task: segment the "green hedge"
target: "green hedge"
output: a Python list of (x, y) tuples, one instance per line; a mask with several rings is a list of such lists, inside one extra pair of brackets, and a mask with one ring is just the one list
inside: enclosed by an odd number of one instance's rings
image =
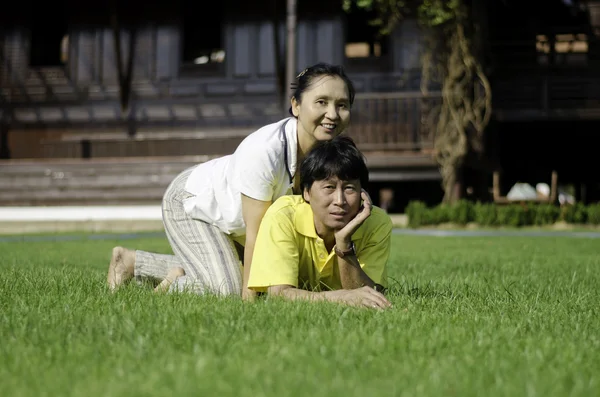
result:
[(451, 223), (464, 226), (468, 223), (476, 223), (482, 226), (509, 226), (514, 227), (551, 225), (559, 221), (563, 221), (572, 224), (579, 224), (600, 225), (600, 202), (586, 206), (579, 203), (572, 205), (561, 207), (550, 204), (513, 204), (499, 205), (492, 203), (477, 203), (461, 200), (452, 205), (442, 204), (432, 207), (427, 207), (423, 202), (417, 201), (410, 202), (405, 211), (408, 217), (410, 227), (416, 227), (446, 223)]

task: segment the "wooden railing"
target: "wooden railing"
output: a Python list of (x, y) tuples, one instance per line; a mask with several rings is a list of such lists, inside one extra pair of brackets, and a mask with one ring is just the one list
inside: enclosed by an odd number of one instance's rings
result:
[[(221, 127), (226, 125), (233, 127), (260, 125), (277, 119), (281, 114), (275, 95), (269, 91), (254, 93), (247, 88), (252, 84), (272, 85), (271, 81), (253, 82), (207, 81), (135, 82), (132, 87), (133, 97), (132, 112), (128, 115), (121, 112), (117, 86), (96, 84), (78, 88), (59, 69), (34, 72), (26, 81), (0, 86), (0, 119), (9, 120), (12, 129), (45, 128), (67, 128), (78, 125), (94, 128), (129, 128), (132, 120), (141, 125), (153, 125), (159, 127)], [(492, 76), (494, 114), (500, 118), (516, 119), (566, 117), (600, 118), (600, 68), (575, 70), (525, 69), (518, 73), (499, 72)], [(357, 95), (354, 116), (355, 130), (364, 131), (366, 142), (380, 145), (406, 141), (411, 135), (413, 141), (426, 141), (422, 116), (424, 100), (435, 102), (435, 93), (426, 99), (417, 91), (361, 93)], [(218, 92), (216, 87), (229, 87), (232, 93)]]
[[(113, 84), (92, 84), (77, 87), (62, 68), (31, 69), (24, 81), (16, 81), (0, 86), (0, 127), (9, 125), (11, 130), (20, 130), (19, 137), (12, 136), (11, 141), (27, 157), (66, 157), (151, 156), (187, 154), (209, 154), (208, 150), (230, 151), (237, 141), (228, 137), (227, 142), (203, 141), (193, 138), (154, 139), (150, 133), (144, 142), (131, 138), (140, 130), (181, 131), (238, 129), (248, 131), (283, 117), (279, 102), (273, 91), (275, 81), (268, 79), (241, 80), (213, 79), (194, 79), (159, 81), (135, 81), (132, 86), (131, 112), (121, 112), (118, 87)], [(360, 76), (361, 86), (374, 88), (373, 82), (380, 81), (379, 89), (394, 91), (394, 80), (410, 82), (403, 87), (413, 91), (381, 92), (360, 92), (356, 97), (349, 133), (365, 151), (428, 151), (433, 145), (433, 130), (436, 119), (435, 109), (441, 103), (440, 92), (433, 92), (426, 96), (415, 89), (414, 73), (403, 79), (401, 74), (390, 74), (384, 84), (373, 74)], [(564, 117), (581, 118), (600, 118), (600, 69), (580, 68), (575, 71), (563, 68), (529, 68), (517, 72), (513, 69), (499, 70), (492, 76), (494, 117), (503, 120), (528, 120)], [(109, 138), (91, 139), (99, 131), (119, 131)], [(86, 130), (90, 137), (74, 140), (69, 134)], [(0, 59), (10, 73), (10, 66), (5, 58)]]
[(568, 117), (585, 118), (600, 118), (600, 70), (591, 72), (581, 71), (578, 75), (559, 73), (524, 73), (520, 76), (498, 76), (493, 81), (494, 108), (497, 116), (505, 115), (509, 118), (519, 119)]
[(433, 133), (434, 119), (429, 120), (428, 117), (432, 116), (431, 110), (440, 104), (441, 96), (439, 92), (434, 92), (424, 95), (420, 92), (397, 92), (393, 93), (365, 93), (357, 94), (352, 115), (352, 122), (348, 132), (364, 150), (381, 151), (408, 150), (421, 150), (431, 148), (433, 144)]
[[(77, 87), (62, 68), (31, 69), (23, 81), (17, 80), (0, 87), (0, 110), (13, 131), (19, 131), (12, 136), (13, 156), (19, 157), (69, 158), (82, 157), (87, 158), (143, 156), (160, 156), (229, 153), (244, 134), (259, 126), (280, 119), (283, 115), (276, 96), (269, 92), (273, 82), (268, 79), (258, 80), (195, 79), (154, 82), (148, 81), (135, 81), (132, 86), (131, 110), (126, 114), (121, 111), (118, 86), (109, 84), (92, 84)], [(404, 92), (358, 93), (354, 105), (351, 127), (348, 132), (365, 151), (419, 151), (432, 147), (431, 121), (427, 117), (429, 110), (439, 104), (439, 93), (435, 92), (427, 96), (416, 91)], [(215, 133), (209, 140), (191, 137), (156, 138), (150, 131), (171, 132), (180, 135), (195, 131), (219, 131), (237, 128), (236, 137), (220, 137)], [(378, 80), (377, 75), (371, 74), (360, 77), (361, 84)], [(134, 138), (140, 130), (149, 131), (144, 140)], [(394, 78), (413, 81), (399, 74)], [(5, 69), (11, 69), (5, 59), (0, 59), (6, 63)], [(72, 133), (81, 137), (73, 140)]]

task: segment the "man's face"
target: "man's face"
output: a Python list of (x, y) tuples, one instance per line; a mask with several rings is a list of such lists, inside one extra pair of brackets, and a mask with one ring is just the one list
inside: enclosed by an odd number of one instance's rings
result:
[(300, 101), (292, 99), (292, 109), (293, 113), (298, 119), (298, 134), (301, 139), (308, 139), (311, 141), (325, 141), (330, 140), (342, 133), (346, 128), (350, 121), (350, 107), (348, 89), (343, 79), (337, 76), (324, 76), (320, 77), (316, 77), (310, 86), (303, 93)]
[(326, 235), (341, 229), (348, 224), (350, 220), (354, 218), (358, 212), (361, 204), (361, 186), (359, 180), (341, 180), (337, 177), (332, 177), (325, 180), (315, 181), (310, 188), (304, 190), (304, 198), (310, 205), (313, 211), (316, 231), (322, 238)]

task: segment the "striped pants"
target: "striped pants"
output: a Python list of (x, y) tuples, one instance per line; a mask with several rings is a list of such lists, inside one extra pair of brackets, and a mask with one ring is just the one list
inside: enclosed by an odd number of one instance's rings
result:
[(159, 254), (136, 250), (136, 259), (134, 274), (138, 280), (147, 278), (161, 280), (165, 278), (169, 270), (174, 267), (182, 267), (185, 271), (186, 275), (177, 279), (170, 287), (170, 291), (188, 291), (200, 294), (208, 293), (220, 295), (241, 295), (242, 284), (241, 263), (232, 238), (215, 227), (202, 221), (191, 218), (184, 210), (183, 201), (191, 195), (185, 191), (184, 187), (189, 175), (192, 171), (193, 167), (179, 174), (171, 183), (165, 193), (162, 203), (162, 215), (164, 227), (174, 255)]

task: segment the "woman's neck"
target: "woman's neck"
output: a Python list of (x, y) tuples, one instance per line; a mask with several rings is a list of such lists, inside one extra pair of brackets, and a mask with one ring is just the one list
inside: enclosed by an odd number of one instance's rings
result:
[(297, 149), (297, 165), (299, 166), (302, 161), (306, 156), (309, 151), (315, 146), (316, 140), (311, 136), (307, 133), (302, 130), (300, 125), (297, 120), (297, 138), (298, 142)]

